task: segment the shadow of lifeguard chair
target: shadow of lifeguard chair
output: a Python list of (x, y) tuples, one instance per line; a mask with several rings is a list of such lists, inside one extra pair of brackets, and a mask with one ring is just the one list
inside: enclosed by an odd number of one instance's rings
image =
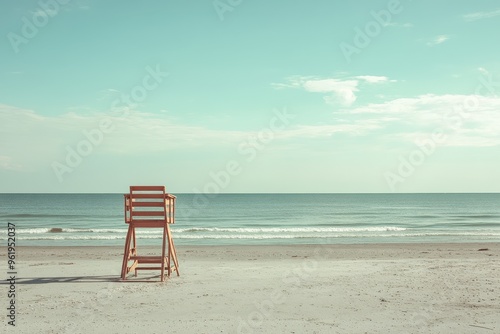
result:
[[(173, 241), (169, 225), (175, 223), (175, 204), (176, 196), (165, 193), (165, 186), (130, 186), (130, 193), (124, 195), (124, 203), (125, 221), (128, 225), (128, 230), (126, 238), (123, 259), (121, 274), (121, 279), (126, 280), (127, 273), (134, 271), (136, 277), (138, 270), (161, 270), (161, 281), (165, 281), (165, 270), (169, 278), (173, 270), (179, 275), (179, 269), (176, 252)], [(137, 250), (136, 229), (141, 228), (157, 228), (163, 230), (161, 255), (139, 255)]]

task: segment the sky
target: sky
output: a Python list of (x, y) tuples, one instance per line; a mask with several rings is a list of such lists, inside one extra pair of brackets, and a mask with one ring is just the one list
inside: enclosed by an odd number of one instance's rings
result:
[(125, 193), (130, 185), (165, 185), (170, 193), (402, 193), (425, 192), (500, 192), (500, 42), (500, 5), (498, 1), (392, 1), (204, 0), (193, 1), (55, 0), (20, 1), (0, 1), (0, 192)]

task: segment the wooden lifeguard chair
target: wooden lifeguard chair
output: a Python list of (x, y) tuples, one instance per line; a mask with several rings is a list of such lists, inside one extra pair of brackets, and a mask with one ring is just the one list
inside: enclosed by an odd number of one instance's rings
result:
[[(165, 269), (167, 272), (167, 276), (170, 277), (171, 272), (175, 271), (179, 277), (179, 269), (176, 252), (173, 241), (169, 225), (175, 223), (175, 203), (176, 197), (165, 192), (165, 186), (131, 186), (129, 193), (124, 195), (124, 203), (125, 221), (128, 225), (128, 230), (125, 243), (121, 275), (121, 279), (126, 280), (127, 273), (134, 271), (136, 277), (138, 270), (161, 270), (161, 281), (163, 282), (165, 278)], [(161, 255), (138, 255), (137, 249), (136, 228), (161, 228), (163, 232)]]

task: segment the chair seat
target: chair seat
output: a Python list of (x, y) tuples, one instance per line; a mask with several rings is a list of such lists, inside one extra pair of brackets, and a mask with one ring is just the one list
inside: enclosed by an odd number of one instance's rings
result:
[(137, 221), (127, 223), (130, 225), (130, 224), (136, 226), (134, 227), (143, 228), (163, 228), (165, 224), (165, 221), (157, 220), (159, 221), (153, 220), (135, 220)]

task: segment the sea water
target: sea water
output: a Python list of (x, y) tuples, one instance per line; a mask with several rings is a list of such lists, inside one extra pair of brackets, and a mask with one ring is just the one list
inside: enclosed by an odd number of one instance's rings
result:
[[(183, 245), (322, 244), (453, 242), (500, 242), (500, 194), (475, 194), (220, 194), (216, 195), (192, 194), (176, 194), (176, 222), (171, 228), (176, 245)], [(16, 225), (16, 246), (106, 246), (123, 245), (128, 226), (124, 221), (123, 194), (0, 194), (0, 240), (6, 244), (8, 222)], [(162, 233), (156, 229), (143, 229), (138, 232), (139, 242), (144, 245), (158, 244)]]

